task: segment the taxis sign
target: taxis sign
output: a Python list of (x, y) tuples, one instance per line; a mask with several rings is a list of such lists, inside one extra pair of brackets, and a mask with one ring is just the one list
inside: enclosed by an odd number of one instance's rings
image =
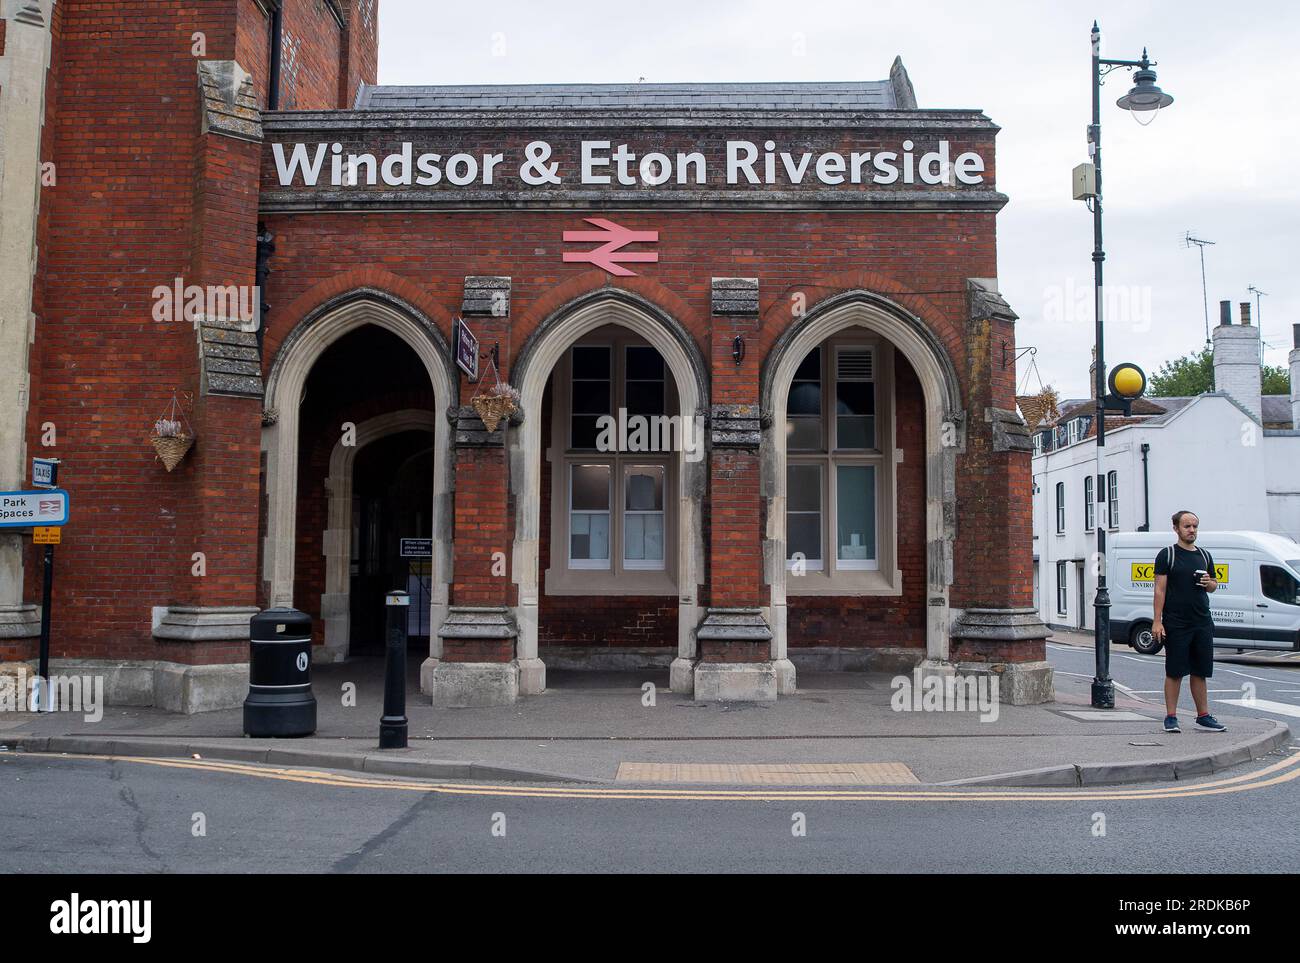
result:
[[(1155, 567), (1154, 562), (1138, 563), (1131, 563), (1131, 572), (1130, 576), (1132, 584), (1142, 586), (1153, 586), (1155, 577)], [(1220, 585), (1227, 585), (1229, 581), (1229, 565), (1225, 563), (1216, 563), (1214, 567), (1215, 571), (1215, 581)]]

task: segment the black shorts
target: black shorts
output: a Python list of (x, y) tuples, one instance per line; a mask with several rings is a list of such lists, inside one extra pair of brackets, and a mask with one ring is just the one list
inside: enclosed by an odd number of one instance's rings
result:
[(1207, 679), (1212, 677), (1213, 661), (1213, 623), (1180, 624), (1165, 622), (1166, 633), (1164, 644), (1166, 677), (1180, 679), (1189, 674)]

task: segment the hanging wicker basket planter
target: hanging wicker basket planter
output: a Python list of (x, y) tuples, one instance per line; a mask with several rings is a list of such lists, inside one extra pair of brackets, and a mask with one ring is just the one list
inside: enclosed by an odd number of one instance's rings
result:
[(495, 432), (501, 422), (517, 411), (520, 398), (518, 391), (506, 382), (501, 381), (494, 362), (490, 361), (489, 366), (495, 380), (483, 393), (475, 395), (470, 402), (489, 432)]
[(498, 426), (503, 419), (507, 418), (517, 410), (517, 406), (513, 400), (507, 396), (493, 395), (483, 395), (472, 398), (471, 403), (489, 432), (496, 431)]
[(158, 457), (169, 474), (181, 462), (192, 447), (196, 437), (174, 392), (170, 408), (156, 423), (150, 441)]
[(172, 471), (183, 459), (194, 443), (194, 439), (192, 435), (183, 434), (172, 436), (155, 435), (151, 439), (154, 448), (159, 458), (168, 472)]

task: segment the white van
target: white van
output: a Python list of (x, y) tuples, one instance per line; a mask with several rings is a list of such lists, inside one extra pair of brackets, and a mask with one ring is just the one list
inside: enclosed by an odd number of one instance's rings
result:
[[(1244, 649), (1300, 650), (1300, 544), (1282, 535), (1259, 532), (1225, 532), (1200, 531), (1196, 543), (1213, 557), (1218, 590), (1208, 597), (1215, 626), (1214, 646)], [(1117, 533), (1107, 539), (1108, 581), (1111, 598), (1111, 640), (1128, 643), (1139, 652), (1152, 655), (1162, 648), (1152, 636), (1154, 585), (1154, 562), (1160, 550), (1177, 542), (1173, 529), (1165, 532)]]

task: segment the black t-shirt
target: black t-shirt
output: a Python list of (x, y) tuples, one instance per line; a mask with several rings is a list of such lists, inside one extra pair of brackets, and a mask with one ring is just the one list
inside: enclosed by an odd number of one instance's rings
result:
[(1154, 571), (1156, 576), (1167, 575), (1165, 598), (1162, 617), (1165, 622), (1191, 623), (1212, 621), (1210, 614), (1208, 592), (1197, 584), (1196, 570), (1203, 569), (1213, 577), (1215, 570), (1213, 559), (1209, 553), (1199, 548), (1187, 550), (1175, 545), (1172, 566), (1169, 560), (1170, 548), (1162, 549), (1156, 558)]

